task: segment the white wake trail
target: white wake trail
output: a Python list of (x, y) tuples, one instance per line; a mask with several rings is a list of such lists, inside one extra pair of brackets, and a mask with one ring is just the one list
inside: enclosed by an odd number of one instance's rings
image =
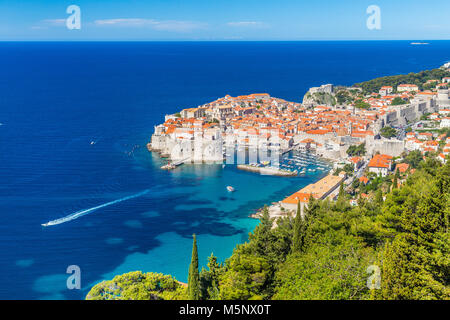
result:
[(50, 221), (46, 223), (45, 223), (41, 225), (45, 227), (49, 226), (56, 225), (67, 222), (73, 220), (90, 213), (101, 208), (103, 208), (120, 202), (135, 198), (143, 195), (149, 192), (149, 190), (145, 190), (141, 192), (130, 196), (129, 196), (116, 200), (96, 206), (88, 209), (84, 209), (71, 214), (61, 218)]

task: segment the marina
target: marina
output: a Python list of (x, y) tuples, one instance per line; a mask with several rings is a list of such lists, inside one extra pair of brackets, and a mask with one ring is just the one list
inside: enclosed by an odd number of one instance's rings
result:
[[(236, 148), (234, 153), (228, 153), (224, 155), (222, 167), (224, 169), (226, 164), (233, 165), (237, 162), (237, 169), (263, 174), (287, 177), (298, 176), (296, 175), (303, 176), (308, 173), (323, 172), (328, 172), (331, 168), (330, 163), (319, 157), (314, 152), (304, 151), (299, 151), (294, 148), (290, 148), (281, 154), (283, 155), (272, 161), (258, 159), (256, 162), (246, 163), (249, 159), (248, 150), (239, 157), (240, 148)], [(177, 161), (169, 161), (160, 168), (164, 170), (172, 170), (181, 165), (190, 162), (191, 158), (188, 157)]]

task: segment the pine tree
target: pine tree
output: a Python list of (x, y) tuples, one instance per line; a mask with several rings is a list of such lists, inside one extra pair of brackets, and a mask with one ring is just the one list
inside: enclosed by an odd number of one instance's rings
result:
[(193, 234), (193, 245), (191, 262), (189, 270), (188, 279), (188, 295), (190, 300), (199, 300), (200, 298), (200, 282), (199, 278), (198, 259), (198, 252), (197, 247), (196, 236), (197, 235)]
[(256, 255), (264, 257), (272, 256), (277, 254), (273, 249), (273, 245), (276, 239), (272, 231), (273, 224), (273, 220), (270, 216), (269, 211), (267, 206), (265, 206), (262, 215), (260, 219), (260, 224), (255, 228), (253, 232), (249, 234), (249, 238), (251, 245), (253, 251)]
[(218, 262), (218, 259), (212, 254), (208, 257), (208, 261), (207, 265), (208, 269), (202, 268), (200, 275), (200, 280), (201, 300), (218, 300), (220, 291), (219, 288), (219, 279), (221, 275), (225, 270), (222, 264)]
[(270, 217), (269, 211), (267, 205), (265, 205), (263, 211), (263, 213), (260, 220), (263, 232), (266, 233), (270, 232), (271, 228), (272, 230), (273, 223), (272, 219)]
[[(398, 191), (397, 198), (401, 200), (394, 210), (400, 214), (401, 230), (391, 242), (387, 244), (383, 253), (382, 278), (382, 295), (384, 299), (431, 299), (448, 300), (450, 296), (450, 291), (448, 287), (448, 259), (444, 258), (449, 256), (448, 218), (447, 214), (449, 206), (448, 194), (450, 190), (450, 165), (448, 164), (444, 167), (436, 169), (435, 177), (426, 173), (411, 186), (407, 186)], [(402, 199), (403, 193), (410, 196)]]

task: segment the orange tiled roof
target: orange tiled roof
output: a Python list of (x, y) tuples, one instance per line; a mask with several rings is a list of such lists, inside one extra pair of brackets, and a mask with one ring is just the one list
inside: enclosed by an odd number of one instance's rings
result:
[(299, 202), (308, 203), (311, 196), (315, 196), (313, 194), (309, 193), (303, 193), (297, 192), (281, 201), (284, 203), (291, 204), (296, 204)]
[(401, 164), (397, 164), (395, 170), (399, 170), (400, 173), (404, 173), (408, 170), (409, 166), (409, 164), (405, 163), (399, 163)]
[(365, 183), (363, 184), (367, 184), (369, 181), (369, 179), (367, 177), (363, 176), (359, 178), (359, 181)]
[(378, 154), (379, 155), (375, 155), (370, 161), (368, 165), (369, 167), (380, 168), (389, 168), (390, 166), (391, 161), (392, 157), (388, 155)]
[(305, 133), (312, 134), (317, 134), (321, 135), (331, 132), (328, 130), (317, 129), (315, 130), (310, 130)]

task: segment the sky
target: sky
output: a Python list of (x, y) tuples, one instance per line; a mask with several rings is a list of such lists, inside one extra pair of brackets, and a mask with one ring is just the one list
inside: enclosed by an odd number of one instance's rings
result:
[[(271, 0), (81, 0), (0, 0), (0, 41), (78, 41), (82, 40), (105, 41), (170, 41), (174, 40), (201, 41), (330, 40), (450, 40), (450, 0), (435, 0), (431, 2), (412, 0)], [(67, 13), (67, 8), (72, 4), (80, 8), (80, 28), (68, 29), (66, 22), (73, 12)], [(376, 6), (379, 10), (379, 15), (374, 16), (374, 11), (367, 12), (368, 6)], [(366, 25), (369, 18), (370, 28)]]

